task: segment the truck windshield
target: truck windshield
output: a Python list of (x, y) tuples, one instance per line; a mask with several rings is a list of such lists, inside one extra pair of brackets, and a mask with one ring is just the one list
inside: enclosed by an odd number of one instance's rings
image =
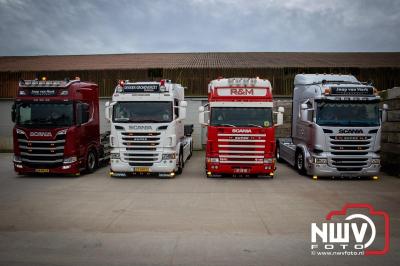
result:
[(210, 124), (213, 126), (224, 126), (247, 127), (268, 127), (272, 126), (272, 108), (241, 107), (213, 107), (211, 110), (211, 115)]
[(325, 126), (380, 126), (380, 115), (379, 106), (377, 102), (367, 103), (369, 102), (318, 102), (317, 107), (316, 120), (318, 125)]
[(113, 112), (113, 122), (124, 123), (134, 122), (151, 123), (156, 123), (171, 122), (173, 119), (172, 101), (153, 101), (149, 102), (119, 102), (114, 105)]
[(23, 102), (16, 104), (16, 124), (21, 126), (32, 127), (50, 127), (71, 126), (73, 123), (73, 119), (74, 115), (72, 102), (53, 102), (49, 103), (35, 102)]

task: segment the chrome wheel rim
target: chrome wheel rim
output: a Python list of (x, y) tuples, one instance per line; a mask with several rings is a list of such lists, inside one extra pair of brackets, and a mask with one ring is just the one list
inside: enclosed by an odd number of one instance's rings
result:
[(95, 163), (95, 157), (93, 153), (90, 153), (88, 157), (88, 165), (90, 169), (94, 169)]
[(297, 159), (297, 166), (298, 170), (301, 170), (303, 167), (303, 155), (300, 153), (299, 152)]

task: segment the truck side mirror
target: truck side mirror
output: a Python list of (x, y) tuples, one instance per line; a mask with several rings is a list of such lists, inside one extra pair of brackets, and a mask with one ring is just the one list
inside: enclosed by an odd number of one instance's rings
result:
[(283, 125), (283, 119), (284, 107), (278, 107), (277, 118), (277, 123), (273, 126), (278, 126)]
[(15, 102), (12, 106), (11, 115), (12, 122), (14, 122), (15, 124), (16, 118), (16, 109)]
[(179, 119), (182, 120), (186, 118), (186, 108), (184, 107), (180, 107), (179, 114)]
[(176, 108), (176, 115), (178, 115), (178, 120), (184, 120), (186, 117), (186, 112), (187, 102), (185, 101), (180, 101), (175, 108)]
[(111, 108), (110, 103), (108, 100), (105, 104), (105, 118), (108, 122), (109, 121), (111, 120), (111, 116), (110, 112)]
[(386, 122), (388, 118), (388, 112), (387, 112), (389, 108), (390, 107), (386, 104), (383, 104), (382, 113), (382, 122)]
[(300, 113), (300, 117), (301, 121), (308, 122), (309, 122), (308, 117), (308, 108), (307, 104), (301, 104)]
[(81, 103), (78, 103), (76, 107), (77, 107), (76, 110), (76, 122), (77, 126), (81, 126), (82, 123), (82, 119), (83, 107)]
[(205, 111), (205, 110), (204, 106), (200, 106), (199, 109), (199, 123), (202, 125), (207, 126), (209, 123), (209, 121), (206, 121), (205, 116), (205, 115), (209, 113), (209, 111)]

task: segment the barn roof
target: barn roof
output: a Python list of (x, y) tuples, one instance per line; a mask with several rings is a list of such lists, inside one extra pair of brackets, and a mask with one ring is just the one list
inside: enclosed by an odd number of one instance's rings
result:
[(348, 67), (365, 68), (388, 67), (400, 67), (400, 52), (385, 53), (381, 52), (361, 53), (328, 53), (294, 52), (213, 52), (211, 53), (152, 53), (118, 54), (76, 55), (40, 56), (6, 56), (0, 57), (0, 71), (36, 71), (101, 70), (134, 69), (138, 69), (161, 68), (166, 69), (189, 68), (273, 68), (296, 67)]

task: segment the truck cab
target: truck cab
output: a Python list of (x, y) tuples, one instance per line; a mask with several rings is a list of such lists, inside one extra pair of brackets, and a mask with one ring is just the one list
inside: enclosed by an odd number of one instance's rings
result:
[(294, 84), (292, 116), (292, 131), (291, 138), (283, 138), (278, 140), (277, 159), (286, 161), (297, 169), (300, 173), (310, 175), (315, 179), (321, 176), (343, 177), (347, 176), (354, 177), (369, 176), (376, 179), (380, 169), (380, 136), (381, 132), (382, 112), (386, 114), (386, 104), (383, 111), (379, 109), (380, 98), (372, 85), (358, 81), (355, 77), (350, 75), (318, 74), (300, 74), (295, 77)]
[(182, 172), (186, 160), (192, 155), (193, 145), (190, 130), (185, 130), (184, 120), (186, 116), (187, 103), (184, 99), (184, 88), (179, 84), (174, 84), (169, 80), (162, 80), (158, 82), (132, 82), (128, 80), (119, 82), (112, 97), (112, 102), (106, 102), (105, 115), (111, 126), (110, 144), (112, 148), (111, 155), (110, 176), (145, 175), (156, 175), (163, 177), (171, 178)]
[(105, 157), (106, 150), (101, 144), (99, 128), (99, 111), (98, 88), (96, 84), (85, 82), (81, 82), (78, 78), (73, 80), (48, 80), (44, 78), (40, 80), (23, 80), (19, 82), (18, 92), (12, 110), (12, 119), (15, 124), (13, 131), (14, 149), (14, 170), (20, 174), (42, 173), (59, 174), (72, 174), (79, 175), (81, 171), (86, 170), (91, 173)]
[[(207, 142), (206, 147), (205, 170), (207, 177), (215, 177), (223, 175), (246, 176), (252, 175), (273, 177), (275, 169), (275, 126), (283, 124), (283, 107), (278, 108), (278, 112), (273, 112), (272, 86), (268, 80), (256, 78), (220, 78), (210, 82), (208, 86), (208, 105), (199, 107), (199, 120), (202, 125), (207, 126)], [(277, 113), (277, 124), (273, 124), (273, 113)]]

